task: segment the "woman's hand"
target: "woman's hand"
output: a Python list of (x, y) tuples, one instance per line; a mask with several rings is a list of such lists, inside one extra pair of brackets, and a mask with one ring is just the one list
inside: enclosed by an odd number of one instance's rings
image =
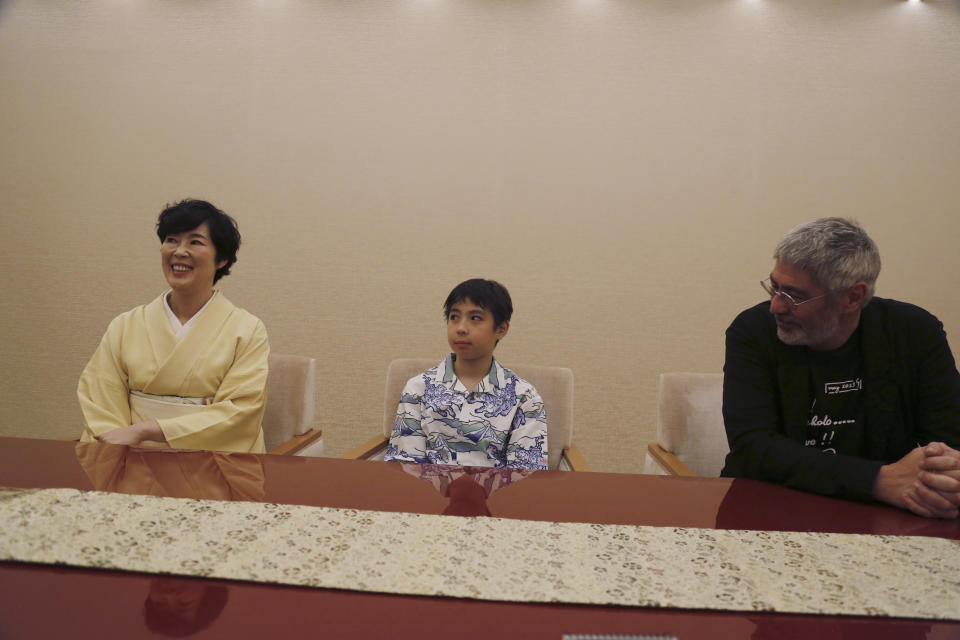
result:
[(127, 445), (132, 446), (137, 445), (144, 440), (149, 440), (163, 442), (167, 442), (157, 421), (152, 419), (125, 427), (118, 428), (102, 434), (98, 434), (94, 436), (97, 441), (120, 445)]

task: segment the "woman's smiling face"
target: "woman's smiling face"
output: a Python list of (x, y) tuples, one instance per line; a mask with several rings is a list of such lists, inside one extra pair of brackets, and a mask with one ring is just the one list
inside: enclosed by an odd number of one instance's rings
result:
[(179, 292), (198, 291), (212, 288), (214, 278), (217, 270), (226, 264), (226, 260), (217, 260), (216, 250), (211, 239), (208, 224), (203, 223), (194, 229), (178, 233), (169, 234), (162, 240), (161, 249), (162, 270), (167, 281), (172, 289)]

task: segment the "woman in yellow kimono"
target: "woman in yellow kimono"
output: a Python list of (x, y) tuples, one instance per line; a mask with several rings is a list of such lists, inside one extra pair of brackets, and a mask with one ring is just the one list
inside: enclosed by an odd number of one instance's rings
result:
[(241, 241), (235, 220), (206, 201), (186, 200), (166, 208), (158, 217), (157, 232), (161, 242), (161, 266), (171, 289), (146, 305), (138, 306), (114, 319), (81, 376), (77, 390), (85, 424), (81, 441), (97, 440), (116, 444), (249, 452), (265, 452), (261, 423), (265, 406), (269, 343), (261, 320), (234, 305), (212, 286), (218, 279), (229, 273)]

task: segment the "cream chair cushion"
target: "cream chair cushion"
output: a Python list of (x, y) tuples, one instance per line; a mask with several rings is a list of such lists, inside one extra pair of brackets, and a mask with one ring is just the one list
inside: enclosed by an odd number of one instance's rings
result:
[[(269, 370), (267, 384), (267, 402), (262, 425), (266, 447), (268, 451), (298, 435), (305, 433), (312, 428), (315, 414), (316, 374), (316, 360), (303, 356), (271, 353), (268, 362)], [(322, 455), (322, 438), (304, 449), (298, 451), (295, 455), (318, 456)]]
[[(663, 448), (672, 453), (699, 476), (718, 477), (722, 469), (726, 455), (729, 451), (722, 413), (722, 397), (723, 375), (702, 373), (665, 373), (660, 376), (657, 425), (657, 441)], [(658, 474), (663, 472), (647, 453), (644, 472)]]

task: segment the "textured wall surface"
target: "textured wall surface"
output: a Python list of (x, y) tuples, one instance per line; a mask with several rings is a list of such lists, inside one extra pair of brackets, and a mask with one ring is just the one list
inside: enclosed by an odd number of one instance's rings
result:
[(739, 310), (760, 300), (773, 246), (785, 230), (816, 215), (855, 215), (879, 242), (884, 262), (878, 294), (915, 301), (941, 317), (959, 353), (960, 297), (956, 291), (960, 234), (960, 3), (955, 1), (821, 0), (573, 0), (508, 2), (491, 0), (115, 2), (44, 2), (9, 0), (0, 4), (0, 322), (6, 378), (0, 394), (0, 434), (54, 438), (80, 432), (75, 380), (112, 317), (164, 290), (153, 223), (163, 204), (188, 196), (207, 198), (238, 218), (244, 239), (238, 263), (222, 287), (229, 298), (265, 320), (274, 350), (319, 357), (319, 424), (326, 430), (328, 453), (335, 456), (378, 431), (386, 366), (392, 358), (446, 354), (440, 304), (452, 286), (473, 275), (500, 279), (512, 291), (516, 309), (510, 334), (497, 351), (500, 361), (570, 366), (576, 377), (576, 440), (597, 470), (638, 472), (653, 432), (659, 371), (720, 371), (725, 327)]

